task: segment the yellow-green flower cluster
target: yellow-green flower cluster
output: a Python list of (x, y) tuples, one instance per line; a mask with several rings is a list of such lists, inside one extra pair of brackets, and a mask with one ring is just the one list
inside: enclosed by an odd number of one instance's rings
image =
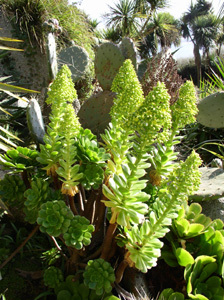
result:
[(174, 129), (183, 128), (188, 124), (195, 122), (195, 117), (198, 111), (196, 103), (196, 94), (193, 82), (191, 81), (187, 81), (186, 83), (182, 85), (179, 92), (179, 96), (178, 101), (174, 103), (171, 107), (172, 111), (172, 119)]
[(168, 139), (169, 135), (169, 131), (171, 127), (171, 114), (169, 100), (170, 100), (170, 96), (167, 91), (164, 83), (158, 82), (157, 86), (146, 96), (145, 100), (142, 104), (129, 118), (125, 125), (127, 128), (131, 128), (137, 131), (141, 138), (141, 141), (151, 144), (155, 142), (162, 142)]
[(111, 90), (118, 94), (114, 100), (114, 104), (112, 108), (110, 113), (113, 118), (117, 120), (120, 119), (124, 121), (128, 118), (129, 114), (132, 114), (141, 104), (144, 100), (143, 91), (138, 79), (133, 65), (130, 59), (129, 59), (124, 62), (115, 78), (114, 78)]
[(167, 180), (167, 194), (171, 195), (172, 198), (178, 200), (178, 199), (183, 202), (183, 201), (188, 199), (188, 196), (192, 195), (199, 187), (201, 180), (201, 174), (199, 170), (199, 166), (200, 166), (202, 162), (198, 154), (194, 151), (192, 151), (191, 155), (189, 155), (185, 162), (181, 162), (179, 166), (171, 172), (171, 173)]
[(62, 117), (63, 117), (64, 110), (68, 103), (72, 103), (77, 97), (77, 94), (75, 88), (74, 90), (74, 85), (71, 78), (71, 72), (67, 66), (68, 65), (63, 65), (49, 89), (48, 93), (48, 97), (46, 101), (46, 103), (51, 105), (51, 113), (49, 117), (50, 121), (51, 121), (49, 125), (50, 127), (58, 132), (60, 132), (60, 128), (63, 121)]
[(48, 92), (48, 98), (46, 101), (47, 104), (52, 105), (57, 105), (63, 102), (72, 102), (77, 98), (77, 94), (74, 88), (74, 86), (73, 82), (71, 78), (71, 72), (67, 65), (63, 65), (59, 71)]
[(65, 139), (68, 139), (73, 138), (77, 136), (80, 130), (81, 126), (81, 125), (77, 116), (75, 113), (74, 108), (72, 104), (67, 104), (63, 115), (63, 121), (61, 125), (61, 130), (60, 130), (63, 137), (64, 135)]

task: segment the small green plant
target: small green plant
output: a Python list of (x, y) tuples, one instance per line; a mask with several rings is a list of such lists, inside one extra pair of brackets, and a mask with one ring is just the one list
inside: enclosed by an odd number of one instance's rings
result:
[[(169, 231), (172, 224), (178, 217), (183, 205), (187, 203), (188, 197), (198, 189), (200, 182), (200, 173), (198, 169), (201, 163), (199, 155), (193, 151), (185, 161), (178, 161), (174, 146), (180, 142), (179, 131), (187, 124), (194, 122), (197, 111), (195, 90), (192, 82), (188, 81), (180, 87), (178, 101), (170, 106), (170, 96), (164, 84), (159, 82), (145, 98), (131, 60), (126, 60), (115, 77), (111, 89), (116, 95), (110, 114), (111, 122), (99, 141), (89, 129), (83, 129), (74, 110), (72, 103), (76, 95), (71, 78), (71, 73), (67, 66), (63, 66), (59, 71), (48, 92), (47, 104), (51, 106), (50, 120), (39, 151), (27, 153), (27, 161), (18, 162), (22, 152), (21, 148), (12, 153), (8, 152), (2, 156), (2, 164), (12, 170), (20, 173), (25, 183), (23, 212), (27, 221), (38, 226), (39, 230), (52, 238), (58, 250), (63, 254), (57, 262), (57, 270), (56, 264), (49, 266), (44, 276), (46, 284), (55, 291), (58, 299), (84, 299), (82, 295), (77, 296), (81, 284), (83, 293), (88, 293), (88, 299), (107, 299), (113, 292), (113, 288), (120, 283), (127, 267), (134, 268), (144, 273), (156, 266), (163, 246), (163, 240)], [(76, 288), (72, 289), (66, 284), (71, 275)], [(35, 156), (36, 162), (30, 165)], [(4, 193), (5, 188), (0, 192)]]

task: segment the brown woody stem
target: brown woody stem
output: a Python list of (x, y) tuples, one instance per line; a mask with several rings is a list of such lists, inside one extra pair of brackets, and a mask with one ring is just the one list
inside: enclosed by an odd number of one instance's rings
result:
[(112, 243), (117, 226), (117, 224), (115, 223), (112, 224), (110, 223), (106, 233), (106, 235), (104, 239), (102, 252), (100, 257), (105, 260), (106, 260), (111, 250)]
[(68, 196), (69, 200), (69, 204), (72, 211), (74, 215), (78, 215), (78, 212), (75, 205), (74, 201), (74, 197), (69, 195)]
[(125, 260), (123, 260), (119, 265), (116, 271), (116, 275), (115, 273), (116, 279), (116, 283), (120, 283), (123, 277), (124, 272), (128, 265), (129, 265), (127, 261)]

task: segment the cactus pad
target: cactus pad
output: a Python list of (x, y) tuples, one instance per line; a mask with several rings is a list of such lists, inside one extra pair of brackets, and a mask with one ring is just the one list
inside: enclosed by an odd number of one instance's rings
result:
[(88, 54), (85, 49), (79, 46), (75, 45), (62, 50), (58, 55), (59, 64), (59, 68), (60, 67), (65, 64), (68, 66), (72, 73), (72, 78), (74, 82), (75, 82), (82, 78), (87, 71), (88, 69), (89, 62), (89, 58)]
[(57, 74), (58, 70), (57, 62), (56, 51), (56, 46), (55, 37), (53, 33), (48, 33), (47, 38), (47, 50), (48, 60), (49, 68), (50, 78), (51, 80), (55, 78)]
[(125, 59), (129, 59), (133, 62), (132, 63), (136, 70), (137, 68), (137, 50), (134, 44), (133, 40), (127, 37), (124, 37), (121, 42), (120, 47), (122, 53), (125, 58)]
[(97, 78), (103, 90), (110, 90), (113, 80), (116, 74), (117, 74), (125, 59), (119, 47), (116, 45), (112, 43), (108, 42), (101, 45), (97, 48), (95, 58), (95, 70)]
[(219, 168), (213, 168), (203, 167), (199, 169), (202, 174), (201, 183), (201, 184), (198, 191), (190, 198), (196, 201), (207, 200), (213, 200), (218, 199), (224, 196), (224, 170)]
[(224, 126), (224, 92), (217, 92), (206, 97), (199, 101), (198, 105), (198, 109), (199, 111), (197, 117), (197, 121), (203, 125), (208, 127), (215, 128), (223, 128)]
[(43, 138), (45, 134), (44, 124), (41, 110), (39, 104), (37, 100), (33, 98), (34, 99), (31, 99), (28, 106), (27, 107), (27, 119), (28, 127), (32, 136), (36, 142), (41, 143), (43, 143)]
[(100, 133), (103, 133), (105, 128), (106, 128), (110, 121), (110, 117), (109, 113), (111, 108), (113, 104), (113, 100), (115, 96), (115, 93), (108, 91), (104, 91), (92, 96), (84, 102), (84, 103), (78, 113), (79, 120), (81, 124), (84, 128), (89, 128), (95, 134), (99, 136)]

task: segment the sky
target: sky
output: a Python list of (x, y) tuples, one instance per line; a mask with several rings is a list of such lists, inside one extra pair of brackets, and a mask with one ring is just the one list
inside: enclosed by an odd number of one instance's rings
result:
[[(99, 26), (102, 27), (104, 26), (103, 19), (103, 14), (109, 12), (108, 5), (113, 6), (113, 4), (117, 2), (117, 0), (78, 0), (78, 7), (83, 10), (86, 14), (90, 16), (91, 19), (96, 19), (101, 22)], [(168, 0), (169, 7), (164, 10), (170, 13), (177, 19), (181, 17), (183, 13), (187, 11), (190, 6), (192, 0)], [(181, 49), (176, 52), (175, 57), (176, 59), (181, 58), (189, 58), (193, 57), (193, 48), (192, 43), (185, 40), (183, 40), (181, 44)], [(215, 14), (218, 12), (224, 0), (212, 0), (212, 2)], [(193, 0), (193, 4), (197, 1)], [(72, 2), (72, 0), (69, 1)]]

